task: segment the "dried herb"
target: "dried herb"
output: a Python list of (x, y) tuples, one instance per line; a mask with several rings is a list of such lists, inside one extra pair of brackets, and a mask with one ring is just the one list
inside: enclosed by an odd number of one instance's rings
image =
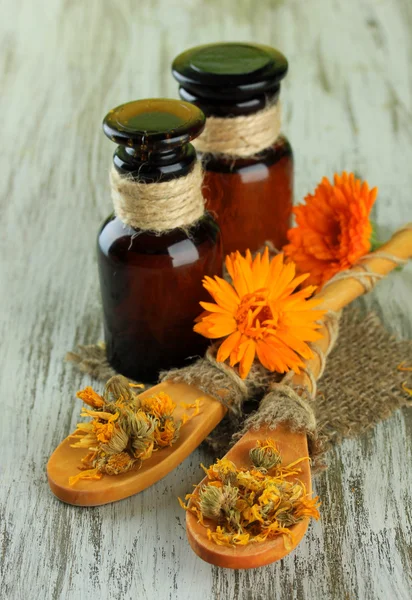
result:
[[(405, 360), (398, 365), (397, 370), (403, 372), (412, 372), (412, 365), (408, 365)], [(412, 388), (411, 388), (407, 386), (407, 381), (403, 382), (401, 386), (403, 391), (411, 396), (412, 396)]]
[(150, 397), (140, 398), (133, 389), (145, 386), (130, 383), (125, 377), (119, 375), (112, 377), (107, 383), (102, 397), (89, 386), (78, 392), (77, 396), (91, 408), (82, 407), (81, 417), (91, 417), (92, 421), (79, 423), (75, 432), (70, 438), (78, 440), (71, 447), (88, 449), (90, 452), (81, 460), (80, 473), (69, 478), (69, 484), (74, 485), (81, 479), (100, 479), (104, 474), (115, 475), (126, 472), (151, 457), (152, 453), (164, 447), (173, 445), (178, 438), (181, 426), (199, 412), (200, 398), (194, 404), (181, 404), (186, 409), (194, 409), (192, 415), (185, 414), (181, 420), (176, 421), (173, 415), (176, 405), (166, 393), (160, 392)]
[[(185, 499), (189, 501), (186, 505), (179, 497), (181, 507), (194, 513), (202, 524), (206, 526), (209, 539), (220, 545), (243, 545), (260, 542), (282, 535), (287, 548), (293, 544), (293, 531), (289, 528), (308, 517), (319, 518), (319, 497), (311, 498), (307, 493), (304, 484), (296, 478), (302, 470), (297, 466), (309, 457), (302, 458), (286, 466), (282, 466), (280, 453), (272, 440), (258, 443), (249, 453), (253, 465), (251, 469), (237, 468), (233, 462), (227, 459), (221, 459), (207, 469), (202, 465), (207, 475), (208, 480), (198, 493), (188, 494)], [(212, 529), (203, 521), (206, 518), (216, 522), (216, 528)]]

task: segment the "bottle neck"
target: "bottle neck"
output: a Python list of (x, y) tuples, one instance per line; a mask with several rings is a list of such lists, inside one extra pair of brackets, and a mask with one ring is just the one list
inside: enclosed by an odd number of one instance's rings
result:
[(202, 183), (203, 175), (201, 166), (199, 162), (194, 162), (193, 168), (187, 175), (154, 182), (146, 179), (123, 176), (114, 166), (111, 170), (110, 175), (111, 193), (115, 214), (123, 223), (136, 229), (150, 231), (160, 234), (178, 228), (187, 229), (204, 216), (204, 199), (202, 193)]
[(124, 146), (118, 146), (113, 157), (113, 163), (116, 170), (119, 174), (130, 177), (144, 183), (155, 183), (161, 181), (165, 181), (185, 176), (190, 172), (193, 167), (196, 160), (196, 152), (192, 144), (185, 144), (184, 146), (167, 151), (161, 152), (144, 152)]
[(208, 88), (179, 86), (179, 94), (182, 100), (192, 103), (202, 110), (207, 117), (213, 116), (222, 118), (238, 116), (244, 116), (253, 114), (262, 110), (269, 104), (277, 104), (280, 93), (280, 84), (277, 83), (272, 89), (260, 94), (253, 95), (247, 98), (237, 99), (233, 94), (233, 90), (226, 93), (220, 89), (218, 94), (213, 88)]

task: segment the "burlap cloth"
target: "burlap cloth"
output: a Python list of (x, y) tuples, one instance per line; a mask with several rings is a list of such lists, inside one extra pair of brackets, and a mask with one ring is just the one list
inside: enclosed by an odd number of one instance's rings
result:
[[(394, 411), (404, 406), (412, 405), (412, 396), (402, 388), (402, 384), (412, 387), (412, 372), (397, 370), (400, 363), (412, 366), (412, 340), (399, 340), (385, 329), (375, 313), (366, 315), (352, 305), (343, 310), (338, 341), (328, 358), (325, 371), (318, 383), (318, 390), (313, 405), (316, 418), (316, 441), (311, 450), (315, 468), (324, 466), (324, 456), (331, 445), (338, 444), (345, 438), (356, 437), (392, 415)], [(233, 441), (231, 437), (241, 430), (243, 423), (258, 408), (260, 399), (256, 389), (248, 390), (255, 397), (242, 403), (242, 410), (230, 411), (205, 442), (215, 455), (223, 455)], [(97, 380), (105, 381), (115, 373), (107, 362), (104, 345), (79, 346), (78, 351), (69, 353), (66, 357), (81, 370)]]

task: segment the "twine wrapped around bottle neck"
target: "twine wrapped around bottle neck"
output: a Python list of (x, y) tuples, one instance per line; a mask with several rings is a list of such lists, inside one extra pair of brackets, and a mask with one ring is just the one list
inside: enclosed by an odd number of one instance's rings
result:
[(111, 194), (116, 216), (124, 223), (134, 228), (160, 233), (177, 228), (185, 228), (193, 224), (204, 215), (204, 200), (201, 189), (203, 178), (203, 173), (200, 163), (196, 162), (193, 168), (187, 175), (166, 181), (153, 183), (142, 183), (130, 177), (121, 175), (113, 166), (110, 173)]
[(280, 103), (268, 105), (262, 110), (250, 115), (223, 118), (211, 116), (207, 118), (204, 131), (193, 143), (197, 151), (206, 154), (219, 154), (227, 156), (244, 158), (252, 156), (270, 147), (275, 142), (279, 135), (281, 126), (281, 107)]

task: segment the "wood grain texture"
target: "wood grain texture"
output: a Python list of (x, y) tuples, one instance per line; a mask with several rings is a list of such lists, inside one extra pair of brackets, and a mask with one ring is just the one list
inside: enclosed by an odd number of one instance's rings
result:
[[(90, 382), (62, 361), (66, 351), (79, 343), (93, 343), (102, 336), (94, 240), (99, 224), (110, 211), (107, 176), (113, 147), (101, 134), (100, 121), (108, 109), (132, 98), (176, 95), (176, 85), (168, 71), (171, 58), (193, 44), (222, 40), (254, 40), (281, 48), (290, 59), (290, 72), (283, 89), (285, 129), (296, 151), (296, 199), (300, 199), (325, 175), (343, 169), (355, 170), (381, 189), (374, 215), (384, 235), (412, 217), (412, 4), (410, 0), (183, 0), (57, 0), (40, 3), (29, 0), (0, 0), (0, 52), (2, 157), (0, 162), (1, 234), (0, 362), (1, 373), (0, 599), (148, 599), (261, 600), (412, 599), (412, 411), (401, 412), (361, 439), (347, 442), (330, 454), (330, 468), (314, 484), (323, 501), (322, 520), (312, 526), (298, 549), (279, 563), (249, 572), (229, 572), (203, 563), (190, 549), (184, 533), (184, 516), (175, 499), (202, 478), (199, 462), (210, 458), (200, 449), (171, 474), (142, 494), (113, 505), (89, 509), (62, 505), (49, 491), (44, 470), (48, 456), (76, 424), (80, 406), (73, 393)], [(391, 331), (412, 337), (412, 271), (410, 267), (383, 282), (363, 304), (378, 311)]]

